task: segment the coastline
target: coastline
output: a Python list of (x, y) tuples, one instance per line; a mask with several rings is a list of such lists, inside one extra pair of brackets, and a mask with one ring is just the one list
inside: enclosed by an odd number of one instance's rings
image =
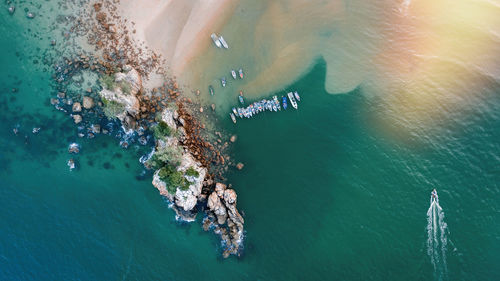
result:
[[(125, 149), (132, 143), (137, 142), (143, 145), (151, 145), (153, 150), (148, 154), (141, 157), (141, 163), (154, 172), (152, 183), (158, 190), (160, 194), (172, 202), (171, 207), (175, 212), (178, 219), (189, 222), (194, 221), (198, 212), (204, 213), (203, 228), (207, 231), (212, 230), (222, 239), (223, 255), (226, 259), (231, 254), (239, 256), (243, 251), (244, 220), (236, 208), (236, 191), (224, 184), (224, 173), (231, 167), (236, 166), (227, 153), (230, 141), (228, 136), (223, 136), (217, 129), (217, 125), (209, 115), (202, 116), (203, 107), (191, 98), (186, 97), (174, 78), (168, 74), (165, 59), (151, 50), (143, 43), (129, 35), (135, 32), (128, 29), (127, 20), (119, 15), (117, 6), (110, 1), (105, 1), (88, 7), (76, 22), (86, 24), (75, 28), (80, 29), (79, 36), (86, 39), (91, 49), (69, 55), (55, 65), (55, 80), (58, 94), (50, 100), (56, 108), (69, 114), (79, 129), (79, 136), (91, 138), (98, 134), (114, 134), (121, 139), (120, 144)], [(96, 82), (83, 93), (76, 91), (70, 91), (74, 78), (80, 75), (93, 78)], [(78, 153), (74, 146), (70, 146), (70, 153)], [(68, 164), (72, 170), (75, 166), (71, 159)], [(175, 154), (161, 155), (167, 150)], [(117, 122), (121, 128), (111, 125)]]

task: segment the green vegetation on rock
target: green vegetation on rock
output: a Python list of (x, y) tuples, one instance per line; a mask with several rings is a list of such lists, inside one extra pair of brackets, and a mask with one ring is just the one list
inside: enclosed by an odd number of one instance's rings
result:
[(123, 112), (125, 108), (124, 109), (124, 105), (115, 101), (109, 101), (104, 98), (102, 98), (103, 106), (103, 111), (106, 117), (110, 119), (114, 119), (117, 118), (117, 115)]
[(179, 166), (181, 162), (182, 154), (182, 149), (177, 146), (166, 146), (158, 149), (147, 163), (151, 168), (158, 169), (168, 164), (175, 166)]
[(126, 94), (130, 94), (131, 92), (131, 87), (129, 83), (124, 81), (121, 81), (119, 84), (120, 89), (121, 87), (122, 92)]
[(188, 176), (192, 176), (197, 177), (199, 176), (198, 170), (197, 172), (193, 167), (189, 167), (186, 171), (186, 175)]
[(102, 87), (109, 90), (114, 90), (116, 87), (115, 79), (114, 74), (110, 75), (106, 75), (102, 76), (99, 80), (101, 84)]
[(184, 176), (183, 172), (177, 171), (175, 167), (171, 165), (167, 165), (160, 169), (158, 176), (159, 175), (160, 179), (166, 183), (167, 189), (169, 193), (174, 194), (175, 194), (176, 190), (177, 186), (178, 187), (182, 190), (187, 190), (189, 187), (189, 183)]
[(156, 139), (161, 139), (165, 137), (166, 136), (171, 136), (172, 130), (165, 121), (161, 121), (153, 128), (153, 132)]

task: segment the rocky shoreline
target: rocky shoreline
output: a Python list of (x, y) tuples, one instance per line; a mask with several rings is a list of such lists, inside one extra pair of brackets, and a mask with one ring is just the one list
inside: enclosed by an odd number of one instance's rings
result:
[[(244, 220), (237, 209), (237, 196), (235, 190), (225, 184), (223, 174), (231, 167), (237, 167), (227, 154), (230, 143), (236, 141), (235, 136), (223, 142), (224, 138), (220, 132), (209, 130), (197, 115), (203, 112), (203, 107), (190, 99), (182, 96), (182, 91), (177, 84), (174, 77), (168, 77), (164, 64), (159, 56), (131, 39), (124, 20), (116, 13), (115, 1), (97, 1), (79, 18), (71, 29), (79, 36), (83, 36), (94, 49), (74, 54), (72, 58), (64, 57), (54, 65), (55, 73), (53, 77), (56, 84), (58, 95), (50, 100), (55, 107), (70, 114), (75, 124), (79, 124), (80, 137), (92, 137), (100, 133), (109, 133), (101, 124), (118, 119), (124, 134), (136, 134), (141, 144), (153, 143), (153, 151), (141, 159), (145, 166), (154, 171), (152, 182), (153, 186), (172, 203), (171, 207), (175, 212), (178, 219), (189, 222), (195, 221), (197, 214), (200, 210), (204, 213), (203, 228), (207, 231), (212, 230), (221, 237), (223, 249), (223, 257), (242, 254), (244, 231)], [(83, 93), (77, 90), (70, 90), (75, 77), (82, 76), (84, 71), (86, 76), (98, 74), (100, 86), (91, 86)], [(147, 87), (145, 83), (151, 84), (151, 75), (162, 80), (161, 86)], [(131, 140), (127, 139), (121, 142), (122, 147), (126, 148)]]

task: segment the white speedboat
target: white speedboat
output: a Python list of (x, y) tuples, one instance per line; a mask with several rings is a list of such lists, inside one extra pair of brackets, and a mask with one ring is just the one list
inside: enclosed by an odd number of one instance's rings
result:
[(237, 78), (236, 71), (235, 70), (231, 70), (231, 74), (234, 80), (235, 79)]
[(221, 49), (222, 45), (219, 39), (215, 33), (212, 33), (211, 36), (212, 39), (215, 44), (219, 49), (220, 47)]
[(229, 48), (228, 45), (222, 36), (221, 37), (220, 35), (219, 40), (223, 47), (227, 49)]
[(296, 92), (295, 90), (294, 95), (298, 102), (299, 100), (300, 102), (300, 97), (297, 91)]
[(230, 113), (231, 121), (232, 119), (233, 123), (237, 124), (236, 123), (236, 119), (234, 114), (232, 113)]
[(293, 108), (297, 109), (298, 108), (297, 103), (294, 97), (292, 92), (289, 92), (287, 95)]

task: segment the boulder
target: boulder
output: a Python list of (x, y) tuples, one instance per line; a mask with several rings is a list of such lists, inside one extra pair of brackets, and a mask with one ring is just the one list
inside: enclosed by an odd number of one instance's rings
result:
[(240, 162), (236, 165), (236, 167), (238, 170), (242, 170), (244, 166), (244, 164)]
[(82, 117), (80, 115), (76, 114), (72, 116), (74, 120), (74, 123), (77, 124), (81, 122), (82, 121)]
[(137, 70), (133, 69), (131, 66), (127, 65), (123, 68), (124, 72), (120, 72), (115, 74), (115, 82), (120, 83), (120, 82), (124, 82), (129, 84), (131, 89), (130, 94), (134, 96), (141, 90), (142, 86), (142, 80), (140, 75)]
[(80, 103), (79, 102), (75, 102), (72, 107), (72, 111), (75, 112), (81, 112), (82, 108)]
[(224, 190), (226, 189), (226, 185), (221, 183), (216, 183), (215, 190), (215, 191), (220, 198), (223, 198), (224, 194)]
[(86, 109), (90, 109), (94, 106), (94, 102), (92, 98), (90, 97), (85, 96), (84, 98), (83, 96), (83, 107)]
[(232, 135), (230, 138), (230, 140), (233, 144), (237, 139), (237, 136), (236, 135)]
[(226, 209), (222, 203), (216, 192), (212, 192), (208, 198), (207, 206), (209, 209), (213, 211), (217, 218), (217, 223), (219, 224), (223, 224), (226, 222), (227, 218), (227, 214)]
[(225, 202), (229, 204), (236, 204), (237, 197), (236, 192), (232, 189), (228, 189), (224, 190), (224, 194), (223, 197)]
[(161, 115), (161, 120), (167, 124), (170, 128), (175, 130), (177, 128), (174, 118), (176, 111), (171, 109), (168, 109), (168, 108), (164, 110), (163, 111)]
[(180, 207), (185, 211), (189, 211), (193, 209), (196, 206), (197, 202), (197, 198), (193, 193), (191, 190), (182, 190), (178, 188), (177, 188), (175, 196), (175, 204)]

